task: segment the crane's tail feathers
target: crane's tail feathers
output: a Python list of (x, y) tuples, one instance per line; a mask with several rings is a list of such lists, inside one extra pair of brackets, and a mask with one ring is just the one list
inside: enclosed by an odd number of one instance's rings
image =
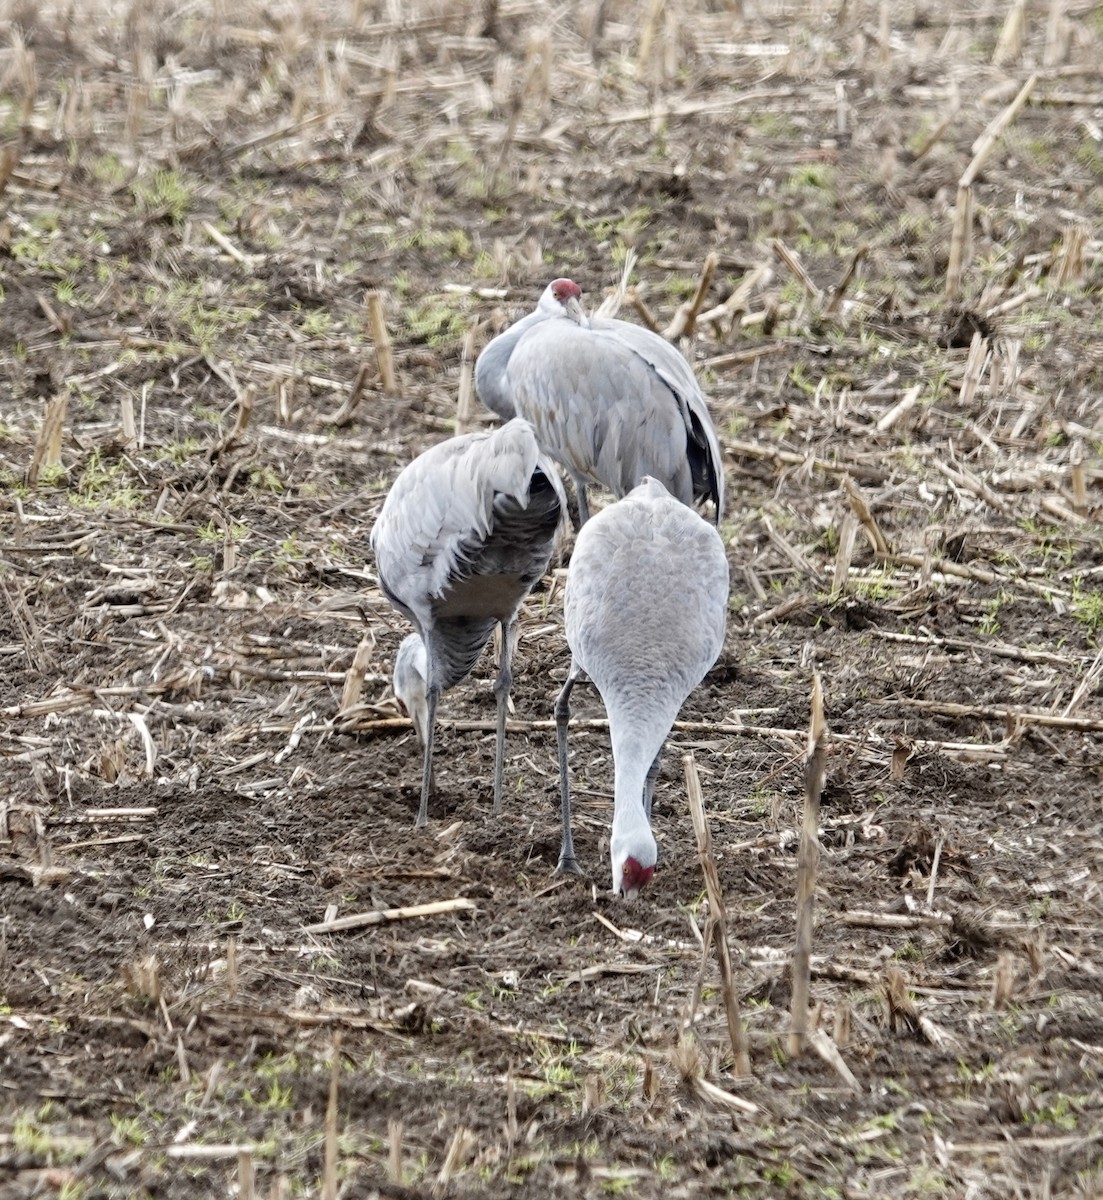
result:
[(715, 507), (714, 524), (719, 525), (722, 519), (724, 503), (724, 482), (722, 456), (716, 435), (711, 425), (707, 426), (697, 413), (690, 408), (688, 412), (690, 423), (687, 440), (687, 450), (693, 483), (694, 498), (698, 500), (711, 500)]

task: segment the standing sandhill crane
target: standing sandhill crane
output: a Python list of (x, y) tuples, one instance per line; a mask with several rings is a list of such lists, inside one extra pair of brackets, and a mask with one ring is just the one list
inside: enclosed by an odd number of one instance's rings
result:
[(674, 499), (657, 480), (648, 478), (622, 500), (603, 509), (579, 531), (571, 560), (565, 600), (566, 636), (573, 655), (569, 674), (555, 705), (562, 804), (562, 844), (557, 873), (580, 873), (571, 836), (567, 743), (570, 692), (583, 672), (598, 688), (608, 713), (615, 773), (611, 849), (613, 891), (633, 898), (652, 875), (658, 853), (649, 818), (664, 742), (683, 703), (717, 659), (723, 644), (728, 594), (728, 565), (721, 535), (694, 511)]
[(587, 318), (580, 304), (581, 289), (570, 279), (557, 279), (547, 286), (535, 310), (490, 342), (479, 356), (475, 371), (476, 389), (485, 406), (505, 419), (521, 415), (533, 423), (542, 449), (565, 468), (576, 485), (581, 525), (588, 519), (587, 484), (603, 485), (623, 498), (646, 474), (656, 478), (683, 504), (712, 500), (718, 524), (724, 504), (724, 482), (720, 449), (707, 404), (689, 364), (676, 348), (652, 331), (626, 321), (599, 317)]
[(520, 604), (547, 568), (566, 500), (556, 469), (540, 452), (533, 429), (525, 420), (515, 419), (495, 430), (452, 438), (425, 451), (398, 474), (370, 535), (381, 587), (392, 604), (415, 624), (416, 631), (400, 645), (394, 668), (394, 693), (410, 714), (424, 749), (422, 791), (416, 827), (425, 826), (432, 779), (432, 757), (436, 707), (440, 695), (470, 674), (496, 625), (502, 627), (503, 643), (500, 671), (494, 686), (497, 702), (494, 786), (494, 812), (501, 808), (506, 710), (511, 682), (512, 631)]

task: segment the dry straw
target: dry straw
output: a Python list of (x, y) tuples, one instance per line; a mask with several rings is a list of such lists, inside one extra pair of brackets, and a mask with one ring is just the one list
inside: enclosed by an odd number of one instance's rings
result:
[(1002, 66), (1017, 59), (1021, 53), (1026, 23), (1027, 0), (1014, 0), (1003, 23), (992, 57), (992, 66)]
[(378, 291), (371, 291), (366, 296), (369, 330), (375, 349), (381, 384), (383, 391), (393, 395), (398, 395), (398, 385), (395, 371), (393, 348), (385, 317), (383, 294)]
[(698, 854), (705, 880), (709, 903), (709, 917), (704, 938), (703, 953), (707, 953), (710, 940), (715, 944), (719, 967), (733, 1062), (733, 1071), (738, 1076), (750, 1075), (751, 1067), (746, 1037), (741, 1021), (738, 997), (734, 981), (728, 938), (726, 909), (712, 850), (712, 839), (705, 812), (702, 792), (693, 752), (683, 756), (689, 805), (698, 845)]
[(42, 422), (38, 430), (31, 459), (26, 475), (26, 482), (29, 487), (36, 487), (44, 468), (60, 468), (62, 464), (61, 453), (64, 425), (68, 408), (69, 397), (67, 392), (62, 392), (47, 402)]
[(973, 202), (974, 198), (973, 185), (991, 151), (1028, 101), (1038, 79), (1037, 74), (1031, 74), (1014, 98), (993, 120), (973, 144), (973, 158), (959, 180), (946, 277), (946, 300), (955, 300), (960, 296), (963, 271), (970, 261)]
[(456, 433), (463, 434), (470, 431), (476, 421), (475, 410), (474, 366), (475, 350), (475, 330), (469, 329), (464, 336), (462, 347), (459, 382), (457, 396)]
[(692, 337), (695, 331), (698, 315), (703, 307), (719, 263), (719, 256), (714, 252), (710, 252), (706, 257), (697, 286), (692, 297), (680, 306), (670, 324), (662, 331), (665, 338), (672, 341), (682, 336)]
[(340, 1056), (341, 1034), (339, 1030), (334, 1033), (331, 1052), (330, 1075), (324, 1131), (324, 1168), (321, 1194), (323, 1200), (336, 1200), (338, 1193), (338, 1178), (337, 1174), (338, 1154), (337, 1111), (340, 1068)]
[(820, 677), (817, 671), (813, 676), (813, 683), (805, 769), (805, 802), (798, 854), (796, 939), (792, 965), (791, 1030), (788, 1049), (795, 1058), (801, 1054), (809, 1036), (810, 973), (813, 936), (814, 898), (820, 854), (818, 840), (820, 800), (824, 779), (826, 756), (827, 730), (823, 707), (823, 693)]
[(369, 629), (360, 640), (344, 680), (338, 718), (347, 716), (358, 703), (375, 645), (376, 639), (373, 631)]

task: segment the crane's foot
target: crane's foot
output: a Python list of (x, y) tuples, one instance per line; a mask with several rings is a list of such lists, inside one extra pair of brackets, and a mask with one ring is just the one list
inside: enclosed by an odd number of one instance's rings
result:
[(574, 856), (561, 856), (554, 873), (557, 876), (571, 875), (585, 879), (585, 874)]

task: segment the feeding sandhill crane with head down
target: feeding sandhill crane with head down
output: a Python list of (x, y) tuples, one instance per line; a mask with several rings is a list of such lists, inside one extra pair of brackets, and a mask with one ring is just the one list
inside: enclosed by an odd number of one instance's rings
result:
[(541, 454), (531, 425), (516, 418), (495, 430), (452, 438), (425, 451), (401, 472), (390, 489), (371, 534), (380, 585), (390, 602), (414, 623), (416, 631), (401, 643), (394, 666), (394, 692), (411, 716), (423, 746), (423, 776), (417, 827), (425, 826), (431, 782), (435, 716), (439, 695), (469, 675), (497, 624), (503, 629), (501, 665), (495, 685), (497, 712), (494, 779), (494, 812), (501, 806), (506, 711), (511, 680), (512, 628), (520, 605), (547, 568), (566, 501), (556, 468)]
[(557, 279), (547, 286), (535, 310), (490, 342), (478, 357), (475, 370), (476, 389), (483, 404), (504, 419), (522, 415), (533, 424), (542, 449), (565, 468), (576, 485), (581, 525), (589, 518), (586, 485), (597, 483), (622, 498), (648, 474), (686, 505), (711, 499), (718, 525), (724, 505), (723, 469), (719, 445), (705, 399), (690, 367), (680, 352), (657, 333), (623, 320), (586, 316), (580, 303), (581, 289), (570, 279)]
[(603, 509), (579, 531), (571, 560), (565, 600), (566, 635), (573, 656), (568, 677), (555, 705), (563, 827), (558, 873), (579, 873), (571, 832), (567, 737), (570, 692), (583, 672), (597, 686), (607, 710), (614, 763), (614, 806), (610, 846), (613, 891), (631, 897), (650, 879), (658, 857), (650, 820), (653, 795), (665, 741), (684, 701), (719, 657), (725, 633), (729, 568), (719, 532), (692, 510), (674, 499), (658, 481), (648, 478), (622, 500)]

